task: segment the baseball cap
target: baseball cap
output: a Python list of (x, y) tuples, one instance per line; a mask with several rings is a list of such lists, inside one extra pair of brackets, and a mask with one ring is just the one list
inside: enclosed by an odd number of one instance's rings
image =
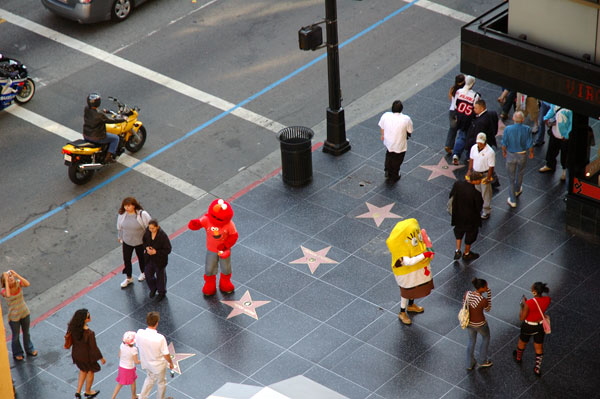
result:
[(478, 133), (476, 141), (478, 143), (484, 143), (485, 145), (487, 137), (485, 133), (481, 132), (479, 133)]
[(127, 345), (133, 345), (135, 342), (136, 333), (133, 331), (128, 331), (124, 333), (122, 340), (123, 343)]
[(475, 77), (471, 76), (472, 75), (467, 75), (465, 79), (465, 86), (467, 89), (471, 89), (475, 83), (476, 80)]

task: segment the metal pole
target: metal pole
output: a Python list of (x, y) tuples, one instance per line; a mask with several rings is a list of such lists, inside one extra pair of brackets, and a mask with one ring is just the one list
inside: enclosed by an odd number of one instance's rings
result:
[(339, 63), (336, 0), (325, 0), (326, 12), (326, 25), (327, 47), (329, 101), (329, 106), (327, 109), (327, 138), (323, 147), (323, 152), (338, 156), (352, 149), (349, 142), (346, 138), (344, 112), (341, 106), (341, 96)]

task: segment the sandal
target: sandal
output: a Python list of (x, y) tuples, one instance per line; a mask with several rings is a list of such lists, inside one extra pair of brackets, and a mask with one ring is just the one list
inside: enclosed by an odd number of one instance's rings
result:
[(25, 358), (21, 355), (17, 355), (19, 356), (14, 356), (14, 359), (18, 361), (23, 361), (24, 359)]
[(27, 353), (28, 356), (35, 357), (38, 355), (38, 351), (36, 350), (32, 351), (34, 352)]

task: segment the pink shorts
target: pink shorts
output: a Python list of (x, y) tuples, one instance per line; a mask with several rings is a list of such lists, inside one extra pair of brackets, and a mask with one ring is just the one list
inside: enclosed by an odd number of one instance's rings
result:
[(137, 379), (136, 368), (129, 369), (121, 367), (119, 367), (117, 377), (115, 381), (121, 385), (129, 385), (133, 384), (136, 380)]

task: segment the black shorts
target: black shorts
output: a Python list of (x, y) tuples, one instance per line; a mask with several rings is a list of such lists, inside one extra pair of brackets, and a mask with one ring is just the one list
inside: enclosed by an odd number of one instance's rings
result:
[(476, 241), (478, 234), (478, 228), (472, 229), (466, 229), (455, 226), (454, 229), (454, 234), (456, 239), (459, 240), (465, 237), (465, 243), (466, 245), (470, 245)]
[(536, 325), (531, 325), (523, 322), (521, 326), (521, 331), (520, 336), (520, 340), (527, 343), (532, 336), (533, 338), (533, 342), (539, 344), (543, 344), (544, 340), (545, 334), (542, 324)]

